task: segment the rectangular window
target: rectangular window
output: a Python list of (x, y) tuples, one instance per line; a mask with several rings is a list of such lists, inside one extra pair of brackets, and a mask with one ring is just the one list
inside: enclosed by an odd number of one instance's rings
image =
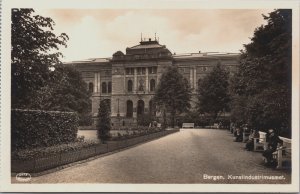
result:
[(138, 67), (137, 70), (137, 74), (140, 75), (144, 75), (145, 74), (145, 70), (147, 70), (143, 67)]
[(157, 72), (157, 67), (150, 67), (148, 68), (149, 74), (156, 74)]
[(133, 75), (134, 73), (134, 68), (126, 68), (126, 75)]

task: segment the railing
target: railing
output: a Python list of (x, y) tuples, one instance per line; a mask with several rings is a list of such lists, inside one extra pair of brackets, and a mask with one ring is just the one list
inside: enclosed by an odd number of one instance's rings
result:
[(180, 130), (169, 130), (167, 131), (162, 131), (142, 136), (116, 141), (109, 141), (105, 144), (100, 144), (90, 147), (79, 150), (60, 153), (46, 157), (41, 158), (37, 158), (26, 160), (12, 160), (12, 165), (11, 171), (18, 173), (20, 172), (35, 173), (41, 172), (49, 169), (68, 164), (74, 162), (82, 160), (99, 155), (118, 150), (126, 148), (137, 144), (155, 139), (172, 133), (178, 132)]

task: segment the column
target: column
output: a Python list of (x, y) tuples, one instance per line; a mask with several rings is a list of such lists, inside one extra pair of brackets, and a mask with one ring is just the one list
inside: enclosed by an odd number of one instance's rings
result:
[(100, 72), (98, 72), (97, 75), (98, 75), (97, 78), (97, 83), (98, 93), (102, 92), (101, 91), (101, 83), (100, 76)]
[(124, 86), (124, 91), (122, 92), (126, 93), (128, 91), (127, 88), (126, 75), (126, 70), (124, 67), (124, 72), (123, 76), (124, 80), (123, 78), (124, 85), (123, 88)]
[(133, 80), (134, 84), (133, 91), (135, 91), (134, 94), (137, 90), (137, 68), (134, 68), (134, 82)]
[(193, 68), (190, 68), (190, 85), (192, 89), (193, 87)]
[(97, 93), (97, 87), (98, 89), (97, 84), (97, 74), (95, 71), (94, 76), (94, 93)]
[(197, 81), (196, 72), (197, 68), (195, 66), (194, 68), (194, 88), (196, 91), (197, 87)]
[(146, 86), (145, 92), (148, 93), (149, 83), (148, 79), (149, 81), (148, 69), (146, 66), (146, 77), (145, 86), (146, 84), (145, 88)]

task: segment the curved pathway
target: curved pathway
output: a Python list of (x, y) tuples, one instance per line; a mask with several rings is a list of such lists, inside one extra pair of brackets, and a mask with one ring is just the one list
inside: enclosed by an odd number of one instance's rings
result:
[[(233, 142), (233, 136), (228, 131), (211, 129), (184, 129), (177, 133), (125, 150), (84, 163), (80, 164), (49, 174), (37, 177), (33, 177), (31, 183), (253, 183), (257, 184), (264, 183), (290, 183), (291, 179), (290, 173), (286, 171), (267, 168), (262, 165), (262, 158), (261, 153), (249, 152), (243, 149), (244, 143)], [(261, 175), (269, 177), (274, 176), (278, 176), (283, 180), (247, 180), (245, 177), (240, 180), (232, 179), (237, 175), (242, 176), (257, 175)]]

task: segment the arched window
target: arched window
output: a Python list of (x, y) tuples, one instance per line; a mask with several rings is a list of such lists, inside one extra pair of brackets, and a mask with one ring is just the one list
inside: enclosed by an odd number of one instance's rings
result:
[(106, 82), (102, 82), (102, 93), (107, 93), (107, 86)]
[(150, 81), (150, 91), (155, 91), (155, 81), (156, 80), (152, 79)]
[(94, 86), (92, 82), (90, 82), (88, 86), (88, 88), (89, 92), (93, 93), (94, 92), (93, 89), (94, 91)]
[(111, 93), (112, 89), (112, 83), (110, 82), (108, 82), (108, 93)]
[(127, 101), (127, 106), (126, 117), (133, 117), (133, 102), (130, 100)]
[(127, 86), (128, 92), (132, 92), (133, 90), (133, 84), (132, 80), (128, 80)]

